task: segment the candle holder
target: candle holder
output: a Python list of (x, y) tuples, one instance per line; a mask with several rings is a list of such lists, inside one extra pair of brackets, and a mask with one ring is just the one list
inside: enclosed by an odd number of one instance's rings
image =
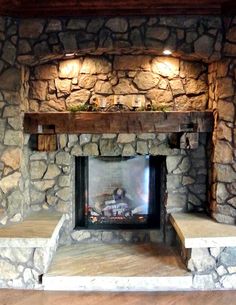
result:
[(139, 108), (141, 108), (142, 104), (142, 102), (143, 96), (137, 95), (136, 97), (135, 95), (132, 101), (132, 107), (133, 111), (135, 111)]
[(98, 107), (99, 111), (100, 111), (104, 112), (107, 107), (107, 102), (105, 97), (102, 97), (98, 99)]

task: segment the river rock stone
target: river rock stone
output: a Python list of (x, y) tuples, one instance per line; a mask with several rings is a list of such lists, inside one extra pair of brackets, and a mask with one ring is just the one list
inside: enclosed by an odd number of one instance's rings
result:
[(35, 78), (39, 80), (51, 80), (57, 78), (58, 76), (57, 66), (55, 65), (45, 64), (47, 65), (41, 65), (36, 67), (34, 71), (35, 71)]
[(223, 182), (230, 183), (236, 179), (236, 174), (232, 167), (229, 165), (220, 164), (216, 164), (215, 166), (217, 178), (218, 181)]
[(38, 19), (23, 19), (20, 21), (19, 28), (19, 36), (22, 38), (38, 38), (42, 32), (43, 31), (44, 23), (46, 23), (42, 20)]
[[(43, 180), (41, 181), (36, 181), (32, 182), (32, 185), (39, 191), (45, 191), (52, 188), (55, 184), (55, 181), (53, 180)], [(45, 177), (43, 178), (45, 179)]]
[(78, 84), (81, 88), (88, 89), (89, 89), (93, 88), (95, 84), (97, 79), (95, 75), (83, 74), (82, 73), (79, 77)]
[(214, 48), (214, 38), (208, 35), (203, 35), (197, 39), (194, 43), (194, 48), (196, 55), (200, 57), (200, 58), (204, 58), (204, 59), (208, 58), (212, 55)]
[(115, 94), (131, 94), (138, 93), (138, 91), (134, 86), (131, 81), (131, 80), (123, 78), (120, 78), (119, 82), (113, 89)]
[(226, 35), (227, 39), (228, 40), (235, 43), (236, 41), (236, 26), (231, 27), (229, 30), (228, 30)]
[(170, 32), (168, 28), (166, 27), (155, 26), (153, 27), (148, 27), (146, 31), (146, 36), (148, 39), (152, 39), (164, 41), (168, 38)]
[(191, 271), (196, 272), (206, 272), (215, 268), (216, 263), (215, 260), (210, 254), (207, 248), (193, 248), (191, 251), (191, 257), (189, 261), (188, 262), (187, 268)]
[(64, 201), (68, 201), (70, 199), (72, 194), (71, 195), (71, 191), (69, 187), (63, 187), (65, 188), (60, 189), (56, 194), (58, 197)]
[(136, 150), (138, 154), (144, 155), (148, 154), (148, 146), (146, 141), (137, 141), (137, 148)]
[(67, 99), (66, 100), (66, 104), (67, 108), (81, 104), (85, 104), (89, 99), (90, 95), (90, 91), (85, 89), (81, 89), (81, 90), (71, 92), (71, 93)]
[(95, 156), (99, 155), (98, 145), (95, 143), (88, 143), (84, 145), (83, 150), (83, 155), (88, 156)]
[(117, 141), (117, 143), (130, 143), (135, 141), (136, 135), (134, 134), (124, 134), (120, 133), (118, 136)]
[(4, 109), (3, 114), (3, 118), (15, 117), (20, 116), (20, 109), (14, 105), (10, 106), (6, 106)]
[(236, 266), (236, 248), (234, 247), (227, 247), (229, 248), (225, 248), (225, 250), (221, 252), (221, 253), (218, 259), (219, 259), (220, 262), (227, 267), (234, 266)]
[(177, 80), (170, 80), (170, 85), (172, 92), (174, 96), (183, 94), (185, 93), (183, 85), (181, 80), (179, 79), (175, 79)]
[(0, 261), (1, 277), (2, 280), (11, 280), (16, 279), (19, 275), (19, 273), (18, 273), (15, 265), (2, 259)]
[(194, 94), (194, 95), (202, 93), (207, 92), (207, 86), (205, 82), (200, 79), (196, 80), (192, 79), (187, 79), (186, 83), (184, 87), (187, 95), (188, 93), (189, 95)]
[(64, 100), (62, 99), (57, 99), (55, 100), (43, 101), (40, 105), (39, 111), (42, 112), (61, 112), (66, 110), (66, 106)]
[(62, 30), (62, 25), (60, 20), (56, 19), (53, 19), (49, 20), (49, 21), (47, 25), (46, 30), (47, 33), (54, 32), (58, 32)]
[(16, 55), (16, 49), (14, 45), (9, 41), (6, 41), (3, 48), (2, 53), (3, 51), (2, 55), (2, 59), (3, 59), (11, 65), (13, 65), (15, 61)]
[(53, 179), (57, 177), (61, 172), (57, 165), (55, 164), (49, 164), (46, 172), (44, 176), (44, 179)]
[(118, 145), (116, 141), (113, 139), (101, 139), (100, 142), (100, 151), (102, 155), (107, 156), (117, 156), (121, 155), (121, 149)]
[(90, 239), (91, 235), (92, 234), (88, 231), (80, 230), (76, 230), (78, 231), (74, 231), (71, 235), (74, 240), (79, 241), (83, 241), (89, 239)]
[(69, 153), (65, 152), (58, 152), (56, 155), (56, 164), (61, 165), (70, 165), (71, 161), (71, 157)]
[(136, 153), (134, 147), (133, 148), (132, 144), (125, 144), (123, 148), (122, 155), (123, 156), (134, 156)]
[(121, 17), (115, 17), (110, 19), (106, 22), (105, 26), (114, 32), (121, 33), (122, 33), (126, 32), (128, 28), (128, 23), (126, 19)]
[(82, 67), (80, 73), (93, 74), (105, 74), (111, 72), (112, 67), (110, 62), (102, 58), (92, 58), (86, 57), (83, 62)]
[(225, 122), (221, 121), (222, 122), (219, 122), (217, 129), (217, 135), (218, 139), (226, 140), (230, 142), (232, 141), (232, 130), (231, 128), (227, 126)]
[(60, 175), (58, 179), (58, 185), (61, 187), (69, 187), (71, 182), (70, 180), (71, 180), (69, 175)]
[(215, 144), (214, 158), (214, 162), (215, 162), (223, 164), (232, 163), (233, 159), (233, 149), (229, 142), (223, 141), (217, 141), (216, 146)]
[(0, 189), (4, 192), (2, 193), (6, 193), (15, 188), (16, 188), (19, 182), (21, 175), (19, 172), (15, 172), (15, 173), (9, 175), (5, 177), (0, 180)]
[(71, 151), (71, 155), (74, 156), (82, 156), (83, 154), (82, 147), (78, 144), (74, 146)]
[(59, 34), (59, 38), (64, 48), (64, 51), (69, 53), (74, 51), (77, 50), (77, 45), (76, 34), (72, 32), (62, 32)]
[(114, 70), (135, 71), (145, 70), (150, 71), (151, 67), (151, 65), (150, 65), (152, 57), (147, 55), (139, 55), (135, 56), (129, 55), (124, 55), (122, 56), (115, 56), (114, 63)]
[(41, 101), (46, 100), (47, 91), (48, 83), (45, 81), (32, 81), (31, 84), (31, 91), (30, 95), (32, 99), (36, 99), (41, 100)]
[(67, 79), (62, 79), (64, 80), (58, 79), (55, 80), (55, 84), (57, 91), (58, 97), (66, 96), (70, 94), (71, 92), (71, 80)]
[(30, 169), (31, 179), (41, 179), (44, 175), (47, 169), (47, 166), (45, 162), (43, 161), (32, 161), (30, 164)]
[(67, 25), (67, 28), (71, 30), (76, 30), (85, 29), (86, 25), (87, 25), (87, 21), (83, 19), (79, 19), (74, 18), (70, 19)]
[(134, 82), (138, 88), (138, 89), (143, 90), (148, 90), (157, 86), (159, 81), (159, 77), (157, 75), (147, 71), (142, 71), (144, 72), (138, 72), (134, 79)]
[(19, 190), (14, 190), (7, 198), (7, 211), (8, 215), (14, 215), (18, 210), (19, 212), (24, 204), (24, 198), (22, 194)]
[(224, 183), (217, 183), (216, 192), (216, 198), (218, 203), (224, 203), (227, 199), (229, 196), (229, 194)]
[(21, 160), (21, 150), (18, 148), (9, 148), (4, 151), (1, 157), (1, 161), (4, 162), (5, 166), (11, 167), (14, 170), (19, 169)]
[(94, 89), (95, 93), (104, 94), (111, 94), (113, 93), (111, 83), (107, 81), (98, 80), (96, 83), (95, 87)]
[(229, 122), (234, 122), (235, 107), (234, 104), (223, 100), (221, 100), (218, 102), (218, 106), (219, 118)]
[(185, 77), (197, 79), (200, 75), (202, 72), (202, 71), (206, 70), (206, 67), (202, 64), (194, 62), (182, 61), (181, 60), (180, 67), (180, 77), (185, 78)]
[(232, 79), (228, 77), (229, 78), (225, 77), (227, 78), (223, 78), (218, 81), (217, 80), (218, 97), (223, 99), (229, 97), (230, 97), (234, 95), (234, 88), (233, 84)]
[(21, 83), (20, 70), (13, 67), (12, 68), (6, 69), (0, 76), (0, 89), (16, 91), (20, 89)]
[[(162, 106), (164, 107), (167, 106), (174, 107), (169, 105), (169, 103), (173, 100), (173, 96), (171, 91), (158, 89), (152, 89), (148, 91), (147, 96), (147, 97), (152, 103), (154, 105), (158, 108)], [(158, 110), (160, 110), (159, 108)]]
[(5, 132), (4, 143), (5, 145), (9, 145), (20, 146), (22, 145), (23, 139), (22, 131), (8, 130)]

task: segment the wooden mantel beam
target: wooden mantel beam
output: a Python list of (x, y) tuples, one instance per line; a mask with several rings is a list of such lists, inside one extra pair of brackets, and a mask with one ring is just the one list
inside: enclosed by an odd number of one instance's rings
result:
[(37, 112), (33, 113), (25, 113), (24, 120), (24, 131), (29, 134), (52, 133), (60, 134), (65, 133), (71, 134), (90, 133), (98, 134), (99, 133), (160, 133), (183, 132), (213, 132), (213, 113), (210, 111), (185, 111), (177, 112), (173, 111), (167, 112), (160, 112), (80, 112), (74, 113), (66, 112), (54, 113), (56, 112), (46, 113)]

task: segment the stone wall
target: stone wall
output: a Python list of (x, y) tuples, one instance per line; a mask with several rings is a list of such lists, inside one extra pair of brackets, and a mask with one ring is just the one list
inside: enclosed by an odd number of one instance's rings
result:
[[(19, 221), (27, 211), (29, 204), (29, 183), (27, 157), (22, 158), (23, 146), (25, 136), (22, 131), (22, 113), (28, 106), (28, 69), (23, 65), (32, 66), (48, 62), (53, 59), (63, 59), (66, 53), (75, 53), (83, 57), (85, 62), (88, 55), (92, 56), (106, 54), (105, 58), (113, 65), (120, 58), (120, 65), (122, 61), (119, 55), (146, 55), (153, 60), (159, 60), (165, 47), (171, 49), (175, 57), (202, 61), (206, 63), (210, 63), (228, 58), (233, 62), (235, 46), (235, 20), (227, 19), (223, 28), (221, 17), (198, 16), (190, 17), (180, 16), (162, 17), (83, 18), (79, 19), (73, 18), (29, 19), (0, 18), (0, 49), (1, 53), (0, 66), (0, 171), (1, 178), (0, 185), (0, 191), (1, 205), (8, 214), (1, 220), (4, 225), (8, 220)], [(192, 88), (188, 95), (186, 77), (179, 75), (173, 80), (168, 78), (168, 82), (162, 87), (168, 77), (157, 73), (158, 83), (154, 95), (163, 93), (165, 86), (168, 90), (167, 97), (173, 96), (175, 101), (173, 108), (178, 109), (192, 98)], [(155, 73), (152, 69), (145, 71), (137, 71), (133, 75), (134, 69), (121, 70), (117, 69), (117, 81), (123, 81), (135, 87), (140, 86), (147, 99), (155, 101), (155, 97), (149, 92), (153, 90), (148, 81), (148, 88), (144, 87), (147, 73)], [(107, 96), (113, 95), (117, 89), (116, 78), (109, 74), (108, 79), (102, 79), (102, 75), (96, 78), (96, 82), (91, 90), (78, 83), (72, 84), (75, 80), (68, 78), (75, 91), (70, 91), (67, 97), (78, 92), (91, 95), (98, 94), (112, 86), (112, 93), (103, 93)], [(215, 164), (220, 164), (216, 167), (234, 179), (234, 171), (231, 171), (234, 159), (231, 163), (231, 156), (229, 152), (234, 143), (227, 140), (220, 140), (216, 150)], [(64, 100), (65, 94), (64, 90), (58, 90), (62, 87), (59, 76), (56, 87), (50, 88), (50, 80), (36, 79), (38, 77), (34, 75), (30, 82), (41, 81), (42, 88), (45, 88), (45, 80), (48, 87), (48, 93), (42, 103), (31, 102), (30, 107), (34, 104), (36, 110), (43, 104), (51, 110), (56, 106), (53, 102), (50, 106), (51, 97)], [(231, 217), (222, 219), (227, 222), (233, 222), (232, 203), (234, 192), (231, 188), (226, 199), (227, 205), (223, 207), (224, 213)], [(225, 168), (225, 160), (221, 162), (218, 151), (222, 146), (227, 149), (227, 163)], [(204, 88), (203, 103), (199, 106), (205, 105), (205, 90)], [(57, 73), (60, 73), (60, 66), (56, 63)], [(219, 183), (218, 192), (225, 186)], [(216, 206), (213, 201), (212, 210), (216, 211)], [(127, 80), (122, 80), (128, 70)], [(184, 64), (181, 59), (180, 70)], [(224, 80), (226, 86), (230, 80)], [(31, 92), (35, 98), (37, 92)], [(41, 100), (41, 96), (32, 100)], [(25, 147), (24, 156), (28, 153)], [(230, 210), (226, 214), (225, 209)], [(233, 78), (232, 73), (228, 76)], [(215, 180), (218, 185), (219, 180)]]
[(209, 62), (215, 61), (221, 59), (222, 35), (222, 22), (220, 17), (206, 16), (177, 16), (171, 17), (162, 16), (158, 17), (117, 17), (111, 18), (107, 17), (101, 18), (79, 18), (27, 19), (18, 20), (19, 28), (18, 36), (19, 38), (17, 49), (17, 59), (20, 63), (27, 64), (34, 64), (54, 58), (61, 58), (65, 53), (88, 54), (92, 55), (111, 54), (151, 54), (162, 55), (163, 49), (171, 49), (176, 55), (188, 58), (203, 60)]
[(27, 165), (23, 156), (23, 145), (25, 136), (23, 133), (23, 121), (22, 92), (22, 81), (23, 69), (19, 64), (17, 60), (17, 22), (10, 18), (0, 18), (0, 47), (1, 51), (0, 70), (0, 198), (1, 206), (6, 212), (0, 219), (1, 224), (5, 224), (8, 220), (15, 221), (21, 220), (27, 210), (29, 199)]
[(209, 70), (209, 107), (215, 111), (215, 131), (213, 137), (212, 171), (211, 173), (212, 177), (211, 208), (212, 215), (217, 221), (225, 223), (235, 224), (236, 210), (236, 201), (235, 197), (236, 193), (236, 179), (235, 156), (236, 131), (235, 118), (235, 90), (236, 86), (235, 79), (236, 64), (235, 59), (235, 54), (233, 51), (236, 47), (235, 31), (236, 33), (235, 19), (227, 20), (227, 27), (226, 36), (227, 42), (224, 47), (225, 59), (210, 65)]
[(28, 107), (29, 111), (39, 111), (43, 112), (54, 111), (64, 111), (72, 109), (76, 106), (82, 107), (85, 104), (99, 106), (99, 101), (106, 99), (106, 106), (113, 105), (115, 96), (121, 102), (131, 107), (135, 104), (135, 99), (138, 95), (141, 101), (140, 109), (144, 110), (150, 105), (153, 110), (206, 110), (208, 101), (207, 66), (201, 63), (185, 61), (170, 57), (157, 57), (149, 55), (141, 55), (137, 56), (127, 55), (122, 56), (94, 57), (86, 57), (70, 60), (66, 60), (38, 66), (31, 68), (29, 86), (29, 98)]

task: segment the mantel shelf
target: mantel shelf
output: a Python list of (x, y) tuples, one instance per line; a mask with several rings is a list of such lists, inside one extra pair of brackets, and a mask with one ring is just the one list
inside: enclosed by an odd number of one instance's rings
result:
[(185, 132), (212, 132), (214, 120), (212, 111), (172, 111), (168, 112), (150, 111), (144, 111), (142, 112), (78, 112), (74, 113), (68, 112), (51, 112), (47, 113), (39, 112), (31, 112), (25, 113), (24, 120), (24, 131), (29, 134), (52, 133), (60, 134), (65, 133), (71, 134), (90, 133), (156, 133)]

